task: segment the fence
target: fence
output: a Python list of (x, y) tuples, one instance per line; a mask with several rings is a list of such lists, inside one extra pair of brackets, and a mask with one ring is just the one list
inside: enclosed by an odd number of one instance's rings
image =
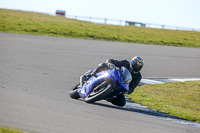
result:
[(149, 23), (145, 23), (139, 22), (129, 21), (114, 19), (105, 18), (89, 17), (73, 15), (67, 15), (66, 17), (68, 18), (80, 20), (86, 21), (99, 24), (110, 25), (114, 25), (127, 26), (131, 25), (144, 27), (151, 28), (165, 29), (178, 30), (196, 31), (200, 32), (200, 29), (187, 28), (183, 27), (173, 26), (158, 24)]

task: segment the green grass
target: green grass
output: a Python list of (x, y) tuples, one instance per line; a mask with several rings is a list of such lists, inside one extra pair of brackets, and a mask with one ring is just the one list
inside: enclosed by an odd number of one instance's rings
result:
[(76, 38), (91, 39), (104, 40), (115, 41), (126, 42), (139, 43), (152, 44), (167, 45), (176, 46), (191, 47), (195, 47), (200, 48), (200, 32), (190, 31), (179, 31), (173, 30), (157, 29), (140, 27), (130, 26), (124, 26), (104, 25), (94, 24), (87, 22), (70, 19), (42, 14), (36, 13), (13, 10), (0, 9), (0, 32), (20, 33), (23, 34), (32, 34), (52, 36), (69, 37)]
[[(18, 130), (17, 129), (9, 128), (8, 127), (2, 127), (0, 126), (0, 133), (25, 133), (24, 131)], [(26, 132), (27, 133), (27, 132)]]
[(137, 87), (135, 91), (130, 95), (126, 95), (133, 100), (133, 101), (149, 107), (169, 114), (172, 115), (187, 119), (191, 121), (200, 122), (200, 81), (193, 81), (191, 82), (182, 82), (166, 83), (162, 84), (146, 85)]

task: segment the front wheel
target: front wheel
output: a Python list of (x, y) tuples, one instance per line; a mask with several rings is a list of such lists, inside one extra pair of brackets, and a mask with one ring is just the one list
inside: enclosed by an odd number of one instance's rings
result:
[(112, 91), (112, 85), (110, 84), (108, 84), (107, 87), (102, 88), (102, 89), (97, 92), (94, 91), (89, 94), (85, 99), (85, 102), (88, 103), (94, 103), (94, 102), (102, 99), (107, 97)]
[(78, 84), (70, 90), (69, 94), (71, 98), (76, 99), (80, 98), (80, 97), (77, 91), (78, 91), (78, 87), (80, 84), (81, 83)]

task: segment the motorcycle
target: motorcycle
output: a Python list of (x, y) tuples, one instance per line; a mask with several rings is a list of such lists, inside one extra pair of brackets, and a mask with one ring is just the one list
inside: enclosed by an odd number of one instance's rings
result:
[[(74, 87), (72, 89), (69, 94), (71, 98), (76, 99), (82, 98), (84, 99), (86, 103), (93, 103), (96, 101), (103, 100), (107, 100), (111, 99), (117, 95), (121, 93), (127, 93), (129, 89), (129, 83), (131, 82), (132, 78), (132, 77), (128, 69), (124, 67), (120, 68), (122, 69), (117, 68), (111, 69), (105, 70), (107, 71), (102, 71), (91, 77), (84, 82), (83, 86), (80, 87), (80, 84), (78, 84)], [(87, 77), (88, 74), (93, 72), (91, 70), (83, 74)]]

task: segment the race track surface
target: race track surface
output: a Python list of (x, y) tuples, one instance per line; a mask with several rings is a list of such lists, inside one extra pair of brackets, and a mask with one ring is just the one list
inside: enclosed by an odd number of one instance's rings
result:
[(11, 34), (6, 33), (0, 33), (0, 125), (11, 127), (35, 133), (100, 133), (104, 132), (109, 133), (184, 133), (200, 133), (200, 128), (181, 124), (161, 119), (157, 116), (134, 110), (114, 106), (109, 103), (100, 101), (93, 104), (87, 104), (81, 100), (74, 100), (69, 97), (68, 93), (71, 87), (78, 83), (80, 75), (90, 69), (94, 68), (100, 63), (109, 58), (120, 59), (126, 59), (130, 60), (134, 55), (140, 55), (144, 60), (145, 64), (142, 72), (143, 78), (153, 77), (158, 78), (163, 77), (168, 78), (187, 78), (200, 77), (200, 49), (196, 48), (188, 48), (151, 45), (127, 43), (88, 40), (54, 37), (30, 35)]

